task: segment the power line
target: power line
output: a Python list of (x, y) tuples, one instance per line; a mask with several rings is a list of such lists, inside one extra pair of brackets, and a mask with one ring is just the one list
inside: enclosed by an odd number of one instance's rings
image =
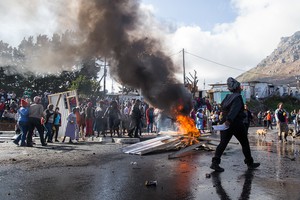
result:
[(214, 61), (200, 56), (193, 54), (189, 52), (185, 51), (185, 53), (189, 54), (200, 59), (204, 60), (208, 62), (215, 63), (213, 64), (219, 65), (224, 67), (229, 68), (240, 71), (245, 72), (246, 72), (259, 75), (270, 76), (269, 74), (265, 74), (261, 73), (252, 72), (245, 70), (240, 69), (230, 66)]
[(172, 57), (181, 53), (182, 51), (182, 50), (176, 53), (174, 53), (168, 56), (168, 57)]

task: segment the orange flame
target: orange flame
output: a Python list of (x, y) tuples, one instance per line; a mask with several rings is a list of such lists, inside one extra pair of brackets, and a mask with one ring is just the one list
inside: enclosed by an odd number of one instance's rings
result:
[[(198, 129), (196, 128), (195, 121), (190, 117), (185, 115), (179, 114), (176, 112), (177, 113), (176, 120), (179, 125), (179, 132), (183, 134), (185, 137), (185, 139), (181, 142), (183, 142), (187, 145), (192, 145), (198, 143), (198, 142), (197, 138), (200, 137), (200, 133)], [(182, 107), (183, 106), (178, 106), (177, 110), (180, 110)]]

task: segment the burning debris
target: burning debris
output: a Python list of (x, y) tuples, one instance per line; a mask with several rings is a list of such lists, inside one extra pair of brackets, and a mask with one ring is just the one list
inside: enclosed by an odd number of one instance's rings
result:
[(191, 139), (186, 139), (186, 137), (182, 134), (178, 132), (172, 131), (165, 131), (160, 133), (161, 135), (153, 139), (151, 139), (141, 142), (127, 146), (122, 149), (123, 153), (139, 155), (144, 155), (149, 153), (165, 151), (177, 150), (176, 152), (169, 155), (168, 158), (171, 159), (176, 158), (180, 156), (185, 153), (186, 153), (195, 149), (207, 150), (209, 151), (214, 149), (215, 148), (208, 144), (210, 141), (214, 141), (214, 139), (209, 138), (202, 136), (198, 138), (197, 139), (193, 138), (193, 141), (198, 141), (194, 143), (196, 144), (191, 145), (186, 141), (191, 141)]
[(176, 127), (177, 127), (175, 131), (160, 131), (159, 134), (161, 136), (153, 139), (131, 145), (122, 149), (124, 153), (141, 155), (156, 151), (160, 151), (175, 150), (184, 149), (178, 153), (173, 154), (168, 157), (170, 158), (174, 158), (181, 154), (199, 147), (205, 144), (200, 142), (200, 131), (196, 128), (194, 120), (187, 115), (183, 114), (185, 112), (181, 111), (186, 108), (181, 104), (173, 109), (171, 113), (177, 118), (173, 119), (175, 122)]

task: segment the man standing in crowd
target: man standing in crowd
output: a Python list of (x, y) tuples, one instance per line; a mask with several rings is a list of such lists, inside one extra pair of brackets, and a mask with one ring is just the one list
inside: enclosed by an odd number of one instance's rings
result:
[(247, 104), (246, 105), (245, 103), (244, 108), (245, 117), (243, 121), (246, 131), (247, 135), (248, 133), (249, 127), (251, 122), (253, 119), (251, 111), (249, 110)]
[(94, 135), (93, 128), (93, 121), (94, 111), (92, 105), (93, 105), (92, 102), (88, 102), (87, 107), (85, 109), (85, 117), (86, 131), (86, 135), (84, 136), (89, 137)]
[(133, 137), (133, 132), (135, 138), (139, 138), (140, 137), (138, 133), (138, 132), (140, 128), (141, 123), (142, 115), (140, 108), (141, 102), (138, 98), (135, 102), (131, 111), (130, 118), (131, 116), (131, 123), (130, 127), (131, 127), (128, 133), (129, 136), (132, 137)]
[[(278, 140), (280, 143), (283, 139), (283, 136), (286, 142), (287, 140), (288, 128), (288, 124), (287, 118), (288, 120), (288, 114), (284, 108), (283, 109), (283, 104), (281, 101), (278, 105), (278, 107), (275, 111), (275, 118), (277, 123), (278, 133)], [(285, 133), (284, 134), (284, 135), (281, 134)]]
[(44, 128), (42, 124), (43, 114), (44, 109), (42, 104), (41, 103), (41, 99), (39, 96), (35, 96), (34, 99), (34, 103), (30, 105), (29, 112), (29, 119), (28, 123), (29, 131), (27, 137), (27, 145), (28, 147), (32, 147), (33, 145), (32, 140), (33, 132), (35, 128), (37, 129), (39, 133), (40, 139), (42, 146), (46, 146), (47, 145), (44, 139)]
[(53, 109), (54, 107), (54, 105), (52, 104), (50, 104), (46, 107), (48, 108), (44, 111), (45, 123), (45, 127), (47, 132), (45, 137), (45, 141), (49, 142), (47, 143), (52, 143), (53, 137), (53, 132), (52, 128), (53, 130), (54, 114), (55, 114)]

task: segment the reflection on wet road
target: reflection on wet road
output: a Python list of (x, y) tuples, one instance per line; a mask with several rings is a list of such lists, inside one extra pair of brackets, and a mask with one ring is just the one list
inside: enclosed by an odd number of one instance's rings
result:
[[(214, 151), (192, 151), (177, 159), (167, 159), (170, 152), (158, 153), (142, 156), (124, 154), (120, 152), (121, 145), (110, 146), (110, 153), (99, 156), (99, 161), (95, 160), (86, 166), (72, 166), (53, 168), (43, 168), (30, 171), (16, 170), (17, 166), (9, 168), (0, 167), (0, 199), (53, 199), (58, 200), (63, 199), (106, 200), (164, 199), (169, 200), (176, 199), (180, 200), (217, 199), (261, 199), (265, 200), (280, 199), (298, 200), (300, 199), (299, 140), (290, 141), (286, 143), (278, 143), (275, 139), (276, 134), (270, 134), (264, 141), (252, 134), (249, 138), (254, 159), (262, 164), (259, 169), (252, 171), (247, 170), (240, 145), (229, 145), (222, 158), (221, 166), (225, 168), (225, 172), (215, 173), (209, 168)], [(144, 181), (157, 181), (157, 186), (146, 186)], [(96, 149), (102, 147), (95, 144)]]

